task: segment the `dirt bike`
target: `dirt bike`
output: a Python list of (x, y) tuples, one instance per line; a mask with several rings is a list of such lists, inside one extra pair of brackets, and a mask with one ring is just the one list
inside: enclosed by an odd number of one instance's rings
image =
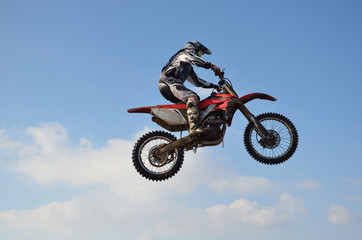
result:
[(186, 110), (186, 104), (173, 104), (152, 106), (128, 109), (128, 113), (144, 113), (152, 115), (152, 120), (160, 126), (171, 132), (181, 132), (179, 140), (171, 133), (164, 131), (151, 131), (142, 136), (135, 144), (132, 154), (132, 158), (134, 166), (141, 175), (149, 180), (160, 181), (168, 179), (175, 175), (179, 171), (182, 166), (184, 158), (184, 152), (190, 150), (195, 150), (201, 147), (218, 145), (223, 141), (227, 126), (231, 126), (234, 114), (238, 110), (244, 115), (249, 122), (244, 133), (244, 144), (248, 153), (259, 162), (270, 165), (274, 165), (282, 163), (289, 159), (295, 153), (298, 143), (298, 134), (296, 129), (292, 122), (287, 118), (277, 113), (266, 113), (255, 116), (246, 108), (245, 104), (250, 101), (256, 99), (260, 99), (276, 101), (275, 97), (262, 93), (252, 93), (239, 98), (233, 87), (231, 81), (224, 77), (224, 70), (219, 75), (219, 89), (218, 93), (212, 92), (210, 96), (200, 102), (199, 130), (182, 138), (182, 131), (187, 130), (189, 125)]

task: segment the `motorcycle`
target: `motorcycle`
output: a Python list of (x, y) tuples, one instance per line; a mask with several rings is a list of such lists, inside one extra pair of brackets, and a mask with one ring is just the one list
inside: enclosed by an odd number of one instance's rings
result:
[(298, 133), (293, 123), (286, 117), (277, 113), (265, 113), (255, 116), (248, 110), (245, 104), (256, 99), (262, 99), (272, 101), (276, 101), (275, 97), (262, 93), (251, 93), (239, 98), (235, 91), (230, 80), (224, 77), (224, 70), (219, 75), (219, 83), (220, 89), (216, 92), (212, 92), (210, 96), (200, 102), (199, 132), (198, 131), (182, 138), (182, 131), (187, 130), (189, 125), (186, 110), (186, 104), (172, 104), (143, 107), (128, 109), (128, 113), (144, 113), (152, 115), (152, 120), (160, 126), (171, 132), (181, 132), (179, 140), (171, 133), (164, 131), (152, 131), (145, 134), (135, 143), (132, 154), (133, 165), (142, 176), (150, 180), (156, 181), (160, 181), (168, 179), (174, 176), (181, 168), (184, 160), (184, 152), (190, 150), (196, 151), (197, 148), (209, 146), (215, 146), (223, 142), (226, 130), (226, 128), (231, 126), (234, 114), (238, 110), (244, 115), (249, 122), (244, 132), (244, 144), (247, 151), (256, 161), (269, 165), (274, 165), (282, 163), (289, 159), (296, 151), (298, 143)]

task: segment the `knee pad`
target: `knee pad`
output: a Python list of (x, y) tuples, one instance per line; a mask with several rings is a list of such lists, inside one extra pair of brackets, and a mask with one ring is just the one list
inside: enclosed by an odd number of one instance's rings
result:
[(193, 96), (189, 96), (186, 103), (187, 104), (187, 108), (193, 107), (197, 107), (198, 109), (199, 103), (199, 97), (196, 95), (191, 95)]

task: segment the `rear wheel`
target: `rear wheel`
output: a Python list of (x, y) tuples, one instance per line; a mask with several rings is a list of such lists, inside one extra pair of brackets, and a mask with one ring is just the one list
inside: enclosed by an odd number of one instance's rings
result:
[(246, 148), (248, 152), (253, 158), (262, 163), (272, 165), (279, 164), (289, 159), (294, 153), (297, 147), (298, 143), (298, 135), (297, 131), (295, 127), (291, 121), (285, 117), (279, 114), (273, 113), (266, 113), (260, 115), (256, 117), (269, 133), (269, 139), (262, 139), (255, 129), (254, 123), (250, 122), (245, 130), (244, 137), (244, 143)]
[(184, 151), (177, 149), (171, 152), (167, 152), (161, 156), (156, 156), (156, 151), (161, 147), (171, 142), (176, 140), (177, 138), (171, 134), (167, 132), (161, 131), (154, 131), (146, 134), (141, 137), (136, 143), (134, 147), (132, 155), (133, 163), (137, 171), (144, 177), (151, 180), (157, 181), (161, 181), (170, 178), (176, 174), (182, 166), (184, 158)]

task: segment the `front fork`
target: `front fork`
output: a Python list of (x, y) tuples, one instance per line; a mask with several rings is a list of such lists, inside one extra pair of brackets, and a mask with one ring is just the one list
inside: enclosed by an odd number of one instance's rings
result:
[(265, 128), (246, 107), (238, 98), (236, 105), (237, 103), (238, 108), (249, 121), (249, 122), (253, 122), (256, 130), (261, 137), (265, 140), (270, 138), (270, 134), (269, 133)]
[[(243, 102), (242, 103), (240, 99), (237, 99), (236, 105), (237, 103), (238, 108), (248, 120), (249, 122), (253, 122), (255, 126), (256, 130), (263, 140), (270, 139), (270, 137), (271, 137), (269, 133), (265, 128), (255, 117), (246, 107)], [(223, 86), (226, 91), (230, 94), (237, 96), (238, 96), (236, 92), (231, 88), (228, 85), (224, 84)]]

